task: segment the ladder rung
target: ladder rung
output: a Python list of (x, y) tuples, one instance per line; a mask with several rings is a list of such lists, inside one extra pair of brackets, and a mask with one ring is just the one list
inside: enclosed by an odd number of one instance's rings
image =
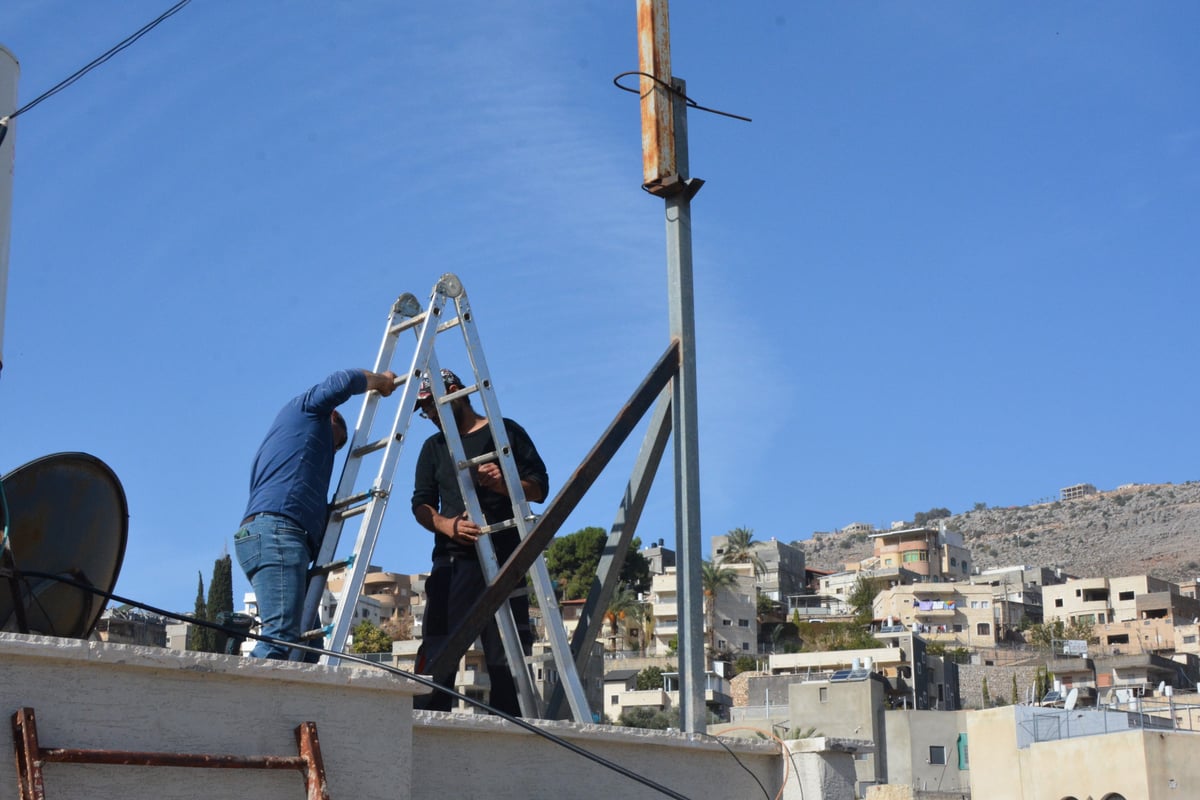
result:
[(346, 520), (364, 513), (369, 505), (364, 503), (364, 504), (350, 508), (346, 508), (338, 511), (337, 512), (342, 520)]
[(341, 511), (349, 506), (359, 503), (368, 499), (372, 493), (371, 491), (365, 491), (347, 497), (333, 504), (333, 511)]
[(455, 392), (447, 393), (443, 395), (440, 401), (441, 404), (448, 404), (459, 398), (464, 397), (479, 391), (477, 384), (459, 390)]
[(493, 452), (484, 454), (474, 458), (461, 461), (456, 464), (459, 470), (499, 460), (499, 456), (498, 452), (494, 451)]
[(327, 575), (339, 569), (351, 566), (355, 561), (355, 557), (352, 555), (347, 558), (340, 561), (331, 562), (327, 564), (310, 568), (309, 573), (309, 577), (322, 574)]
[[(393, 437), (386, 436), (378, 441), (366, 444), (354, 449), (351, 453), (352, 456), (359, 457), (375, 452), (386, 447)], [(404, 435), (398, 432), (394, 436), (395, 441), (401, 441)]]
[(391, 327), (388, 332), (388, 335), (396, 335), (416, 326), (424, 322), (426, 315), (424, 312), (416, 316), (406, 320)]
[(515, 518), (498, 523), (480, 527), (480, 534), (488, 534), (516, 527), (516, 522)]
[(460, 319), (457, 317), (440, 324), (437, 328), (437, 332), (440, 333), (457, 326), (461, 324)]

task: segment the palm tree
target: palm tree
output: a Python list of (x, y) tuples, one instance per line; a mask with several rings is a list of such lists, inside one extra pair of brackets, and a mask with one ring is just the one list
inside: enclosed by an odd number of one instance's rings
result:
[(715, 602), (717, 595), (721, 590), (736, 587), (738, 578), (737, 573), (732, 569), (721, 566), (710, 560), (705, 560), (702, 564), (701, 577), (705, 617), (709, 634), (709, 646), (710, 652), (715, 652)]
[(766, 570), (761, 558), (754, 552), (753, 529), (738, 527), (729, 531), (726, 538), (725, 552), (720, 559), (721, 563), (751, 563), (756, 577)]
[(617, 587), (610, 600), (604, 615), (609, 624), (611, 633), (614, 643), (613, 650), (617, 649), (615, 644), (618, 633), (618, 621), (629, 618), (640, 619), (642, 607), (635, 592), (627, 586), (622, 585)]

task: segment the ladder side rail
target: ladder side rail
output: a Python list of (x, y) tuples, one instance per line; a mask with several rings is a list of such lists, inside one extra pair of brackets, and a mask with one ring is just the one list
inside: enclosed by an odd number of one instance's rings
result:
[[(353, 558), (343, 582), (342, 592), (332, 621), (332, 627), (325, 649), (341, 652), (345, 644), (378, 536), (392, 484), (392, 478), (401, 453), (415, 404), (419, 383), (414, 379), (423, 374), (432, 357), (439, 318), (446, 299), (435, 288), (428, 310), (416, 333), (417, 345), (414, 351), (378, 473), (369, 492), (353, 551)], [(336, 656), (323, 655), (320, 663), (335, 665), (341, 661)], [(388, 335), (393, 333), (393, 325), (389, 324)]]
[[(334, 497), (334, 501), (352, 495), (362, 458), (354, 456), (355, 450), (370, 440), (370, 435), (380, 396), (376, 392), (368, 391), (363, 399)], [(402, 295), (393, 305), (388, 315), (385, 330), (372, 372), (384, 372), (390, 365), (398, 337), (391, 332), (398, 322), (420, 315), (408, 304), (404, 303), (406, 295)], [(319, 570), (309, 578), (302, 615), (302, 633), (311, 630), (319, 625), (320, 604), (327, 581), (327, 571)], [(344, 515), (334, 510), (329, 517), (315, 563), (320, 568), (331, 562), (339, 542), (344, 520)]]
[[(464, 293), (455, 299), (461, 329), (476, 378), (476, 388), (492, 430), (492, 437), (520, 540), (527, 538), (534, 519), (525, 494), (493, 384), (485, 360), (483, 349), (467, 297)], [(529, 570), (556, 668), (561, 679), (558, 685), (565, 686), (568, 699), (577, 722), (586, 723), (592, 722), (591, 712), (571, 654), (553, 585), (543, 558), (540, 553)], [(487, 577), (490, 584), (499, 570), (498, 566)]]
[[(510, 605), (506, 597), (494, 613), (508, 665), (517, 689), (518, 699), (522, 713), (525, 717), (540, 718), (542, 713)], [(444, 387), (440, 380), (430, 380), (434, 403), (449, 450), (456, 466), (456, 475), (465, 508), (470, 518), (482, 527), (487, 524), (478, 500), (470, 465), (466, 463), (465, 452), (450, 404), (445, 402)], [(475, 544), (483, 577), (490, 584), (499, 570), (498, 561), (489, 535), (480, 535)], [(429, 367), (431, 377), (441, 375), (436, 355), (431, 353)], [(439, 662), (450, 654), (444, 651), (439, 658)], [(463, 653), (458, 653), (454, 660), (455, 665)]]
[[(670, 402), (672, 393), (668, 388), (660, 395), (612, 526), (594, 578), (571, 641), (571, 648), (579, 674), (586, 674), (593, 644), (599, 635), (604, 621), (603, 611), (607, 608), (619, 579), (620, 573), (667, 445), (671, 432)], [(557, 686), (548, 705), (548, 714), (554, 719), (562, 702), (562, 690)], [(647, 625), (643, 618), (643, 636)]]

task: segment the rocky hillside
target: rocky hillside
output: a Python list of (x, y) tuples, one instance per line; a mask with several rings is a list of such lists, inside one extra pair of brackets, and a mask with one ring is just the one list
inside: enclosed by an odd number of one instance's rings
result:
[[(976, 567), (983, 569), (1021, 564), (1061, 567), (1065, 572), (1082, 577), (1108, 577), (1148, 574), (1175, 582), (1200, 576), (1200, 481), (1181, 484), (1131, 485), (1073, 500), (1020, 507), (984, 508), (950, 516), (946, 527), (962, 532)], [(808, 567), (839, 570), (846, 564), (872, 555), (871, 540), (863, 533), (815, 534), (811, 540), (792, 543), (804, 547)]]

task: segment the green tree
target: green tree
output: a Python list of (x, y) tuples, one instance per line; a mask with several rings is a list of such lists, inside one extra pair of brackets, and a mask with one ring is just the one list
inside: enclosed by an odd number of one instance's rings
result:
[(737, 573), (732, 569), (715, 564), (710, 560), (704, 560), (702, 564), (701, 579), (705, 618), (709, 635), (709, 651), (714, 653), (716, 649), (715, 620), (715, 604), (717, 596), (721, 591), (733, 588), (737, 585)]
[[(589, 593), (608, 539), (608, 533), (605, 529), (593, 526), (583, 528), (571, 534), (555, 538), (545, 552), (546, 566), (563, 600), (585, 599)], [(635, 537), (632, 541), (619, 575), (619, 582), (636, 592), (647, 592), (650, 586), (649, 563), (640, 552), (640, 540)]]
[(734, 662), (734, 674), (740, 674), (744, 672), (755, 671), (758, 667), (758, 662), (753, 656), (745, 655), (741, 655), (736, 658)]
[(756, 576), (760, 575), (766, 570), (761, 558), (754, 552), (753, 529), (738, 527), (727, 532), (725, 550), (718, 563), (750, 563)]
[(982, 686), (981, 684), (983, 708), (991, 707), (992, 704), (986, 677), (982, 679)]
[(874, 617), (873, 603), (879, 591), (878, 585), (860, 573), (857, 578), (847, 598), (847, 603), (854, 612), (855, 623), (862, 625), (868, 625)]
[[(187, 641), (187, 650), (198, 652), (213, 652), (215, 641), (215, 632), (211, 629), (202, 625), (193, 624), (189, 627)], [(202, 574), (198, 570), (198, 588), (194, 608), (193, 618), (200, 621), (208, 621)]]
[(362, 620), (352, 630), (353, 639), (352, 652), (359, 654), (382, 653), (391, 652), (392, 639), (388, 634), (375, 625), (369, 620)]
[(919, 527), (925, 526), (939, 519), (947, 518), (951, 516), (951, 512), (946, 508), (933, 508), (926, 512), (918, 512), (914, 515), (913, 522), (914, 526)]
[[(227, 552), (215, 561), (212, 576), (209, 587), (206, 607), (207, 619), (216, 622), (225, 621), (234, 610), (231, 557)], [(211, 629), (213, 652), (224, 653), (228, 637), (224, 632)]]
[(1011, 704), (1016, 705), (1019, 701), (1019, 695), (1016, 675), (1015, 672), (1012, 676), (1011, 697)]
[(662, 689), (664, 684), (663, 674), (665, 670), (656, 666), (650, 666), (645, 668), (636, 675), (635, 682), (636, 689), (640, 691)]

